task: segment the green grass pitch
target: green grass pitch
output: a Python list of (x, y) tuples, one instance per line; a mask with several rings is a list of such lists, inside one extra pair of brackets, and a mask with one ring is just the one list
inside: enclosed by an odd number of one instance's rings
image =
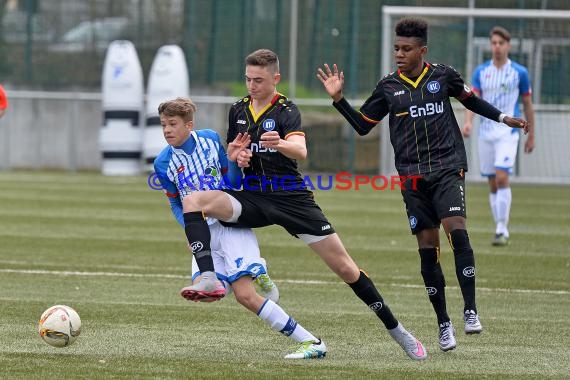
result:
[[(233, 296), (211, 305), (186, 302), (177, 292), (188, 283), (190, 259), (182, 229), (175, 223), (163, 193), (149, 189), (145, 177), (117, 178), (84, 173), (0, 172), (0, 378), (5, 379), (240, 379), (505, 379), (570, 378), (570, 199), (567, 187), (514, 185), (511, 224), (511, 246), (499, 248), (490, 247), (493, 231), (485, 185), (467, 184), (468, 227), (477, 262), (478, 306), (485, 332), (477, 336), (466, 336), (462, 331), (462, 303), (454, 270), (452, 253), (442, 234), (442, 259), (447, 281), (448, 310), (457, 329), (458, 348), (445, 354), (438, 349), (436, 319), (423, 288), (415, 239), (409, 233), (402, 199), (398, 191), (317, 191), (315, 196), (358, 264), (369, 273), (398, 319), (425, 344), (430, 358), (422, 363), (410, 361), (396, 343), (391, 340), (378, 319), (353, 294), (349, 287), (339, 281), (308, 248), (277, 226), (257, 230), (263, 256), (268, 260), (270, 272), (280, 288), (282, 306), (298, 321), (326, 341), (329, 351), (324, 360), (286, 361), (282, 357), (290, 351), (293, 342), (268, 328), (261, 320), (238, 305)], [(82, 319), (82, 333), (73, 346), (57, 349), (42, 342), (37, 332), (37, 319), (52, 304), (66, 304), (76, 308)]]

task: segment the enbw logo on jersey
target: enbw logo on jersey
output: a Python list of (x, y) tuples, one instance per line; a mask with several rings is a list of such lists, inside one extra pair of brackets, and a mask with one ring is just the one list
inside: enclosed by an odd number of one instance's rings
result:
[(262, 128), (266, 131), (271, 131), (275, 129), (276, 124), (274, 120), (272, 119), (267, 119), (263, 121)]
[(427, 82), (427, 87), (428, 91), (435, 94), (435, 93), (439, 92), (440, 88), (440, 84), (436, 81), (432, 81), (428, 83)]
[(409, 219), (409, 223), (411, 228), (414, 229), (417, 225), (417, 218), (414, 216), (410, 216)]

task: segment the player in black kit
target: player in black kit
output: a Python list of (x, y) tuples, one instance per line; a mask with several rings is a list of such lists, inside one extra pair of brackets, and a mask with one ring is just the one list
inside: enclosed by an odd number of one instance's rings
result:
[[(354, 292), (381, 320), (392, 337), (404, 350), (409, 357), (415, 360), (424, 360), (427, 356), (424, 346), (397, 321), (371, 280), (355, 263), (346, 250), (332, 226), (314, 200), (312, 191), (302, 187), (303, 179), (297, 167), (297, 160), (306, 159), (307, 153), (304, 133), (301, 127), (301, 117), (296, 105), (275, 89), (280, 80), (278, 56), (270, 50), (260, 49), (246, 56), (245, 80), (249, 95), (236, 102), (229, 111), (228, 148), (228, 158), (244, 169), (244, 189), (240, 191), (233, 190), (196, 192), (184, 199), (183, 206), (187, 237), (197, 256), (210, 251), (210, 233), (204, 215), (226, 222), (236, 223), (254, 228), (277, 224), (309, 245), (336, 274), (351, 287)], [(318, 357), (323, 342), (307, 342), (299, 348), (299, 354), (307, 358)], [(182, 289), (181, 294), (188, 299), (200, 301), (202, 289), (190, 285)]]
[(528, 125), (525, 120), (509, 117), (474, 94), (465, 84), (458, 72), (449, 66), (427, 62), (423, 59), (427, 52), (427, 24), (423, 19), (405, 18), (397, 23), (395, 30), (394, 55), (398, 70), (387, 75), (380, 80), (373, 92), (357, 112), (343, 96), (344, 75), (335, 64), (332, 69), (326, 64), (317, 70), (317, 76), (334, 101), (333, 105), (360, 135), (365, 135), (388, 114), (389, 120), (390, 139), (395, 153), (395, 164), (400, 176), (419, 175), (416, 190), (410, 178), (405, 182), (402, 193), (411, 230), (417, 239), (421, 264), (421, 272), (428, 296), (436, 313), (439, 329), (439, 345), (444, 352), (456, 348), (455, 332), (446, 309), (445, 292), (445, 281), (439, 260), (440, 251), (439, 228), (441, 223), (454, 253), (456, 273), (464, 300), (464, 331), (468, 334), (478, 333), (482, 331), (475, 300), (475, 261), (466, 227), (465, 192), (464, 174), (467, 170), (467, 160), (462, 136), (451, 106), (450, 97), (454, 97), (470, 110), (485, 117), (502, 122), (513, 128), (523, 128), (527, 133)]

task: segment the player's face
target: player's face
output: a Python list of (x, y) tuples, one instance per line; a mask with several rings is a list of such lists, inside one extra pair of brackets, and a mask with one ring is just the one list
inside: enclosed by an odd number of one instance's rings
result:
[(177, 147), (182, 145), (188, 138), (193, 128), (193, 121), (184, 122), (183, 118), (179, 116), (170, 116), (160, 115), (160, 120), (163, 132), (164, 137), (169, 145)]
[(506, 40), (500, 36), (494, 33), (490, 40), (493, 59), (496, 60), (501, 61), (507, 58), (510, 47), (510, 43)]
[(276, 92), (276, 86), (280, 80), (280, 73), (274, 73), (267, 67), (247, 65), (245, 72), (245, 80), (249, 95), (255, 100), (264, 103), (268, 103)]
[(422, 44), (420, 39), (415, 37), (406, 37), (396, 36), (394, 43), (394, 55), (397, 66), (401, 73), (402, 73), (408, 77), (415, 77), (419, 76), (423, 67), (423, 58), (427, 51), (427, 47)]

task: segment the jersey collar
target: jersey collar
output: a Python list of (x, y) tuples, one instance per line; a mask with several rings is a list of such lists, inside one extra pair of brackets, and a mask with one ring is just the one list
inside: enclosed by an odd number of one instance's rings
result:
[(260, 117), (262, 115), (272, 106), (277, 102), (279, 98), (284, 95), (277, 93), (276, 93), (268, 104), (260, 110), (260, 112), (256, 114), (253, 107), (253, 98), (252, 100), (250, 96), (250, 102), (248, 107), (251, 114), (253, 116), (254, 122), (258, 122), (257, 121)]
[(422, 72), (415, 81), (413, 81), (407, 77), (398, 69), (398, 76), (405, 81), (410, 84), (416, 89), (418, 85), (421, 81), (429, 69), (431, 65), (427, 62), (425, 62), (425, 66)]

